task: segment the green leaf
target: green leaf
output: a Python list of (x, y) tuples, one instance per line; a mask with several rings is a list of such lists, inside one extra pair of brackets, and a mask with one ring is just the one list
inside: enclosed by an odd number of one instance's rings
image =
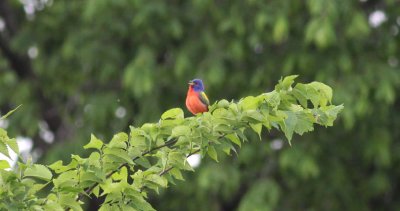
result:
[(169, 172), (169, 174), (170, 174), (175, 178), (179, 180), (185, 181), (184, 180), (184, 179), (180, 170), (176, 168), (172, 168)]
[(4, 160), (0, 160), (0, 170), (10, 168), (10, 166), (8, 162), (9, 161)]
[(214, 147), (213, 146), (209, 146), (208, 149), (207, 153), (211, 158), (217, 162), (218, 162), (218, 158), (217, 153)]
[(287, 76), (279, 81), (275, 88), (276, 88), (277, 91), (284, 90), (290, 90), (291, 86), (294, 82), (294, 79), (298, 77), (298, 75), (289, 75), (291, 76)]
[(227, 142), (222, 142), (222, 143), (216, 146), (216, 147), (218, 150), (222, 150), (224, 152), (228, 155), (231, 155), (231, 150), (235, 150), (235, 149), (232, 144), (233, 143)]
[(224, 121), (229, 120), (227, 121), (231, 120), (235, 120), (235, 117), (233, 113), (228, 111), (226, 108), (218, 108), (213, 111), (213, 115), (214, 117), (219, 119), (222, 120), (226, 120)]
[[(50, 182), (48, 182), (44, 184), (35, 184), (33, 181), (32, 185), (29, 190), (29, 193), (34, 194), (38, 192), (47, 186)], [(26, 180), (25, 178), (24, 180)]]
[[(126, 211), (137, 211), (134, 207), (133, 205), (128, 205), (124, 204), (120, 206), (121, 210)], [(117, 209), (113, 209), (111, 211), (115, 210)]]
[(285, 111), (287, 117), (284, 122), (285, 127), (283, 128), (282, 128), (289, 142), (290, 145), (293, 133), (295, 132), (301, 135), (305, 132), (311, 131), (314, 129), (313, 126), (314, 119), (311, 113), (307, 113), (304, 111), (296, 111), (298, 112), (290, 111)]
[(14, 109), (10, 111), (6, 114), (0, 118), (0, 120), (1, 120), (5, 119), (13, 113), (21, 106), (23, 106), (21, 105), (23, 104), (19, 105)]
[(295, 97), (304, 108), (307, 108), (307, 100), (309, 99), (306, 86), (304, 84), (298, 83), (295, 87), (292, 92)]
[(78, 163), (76, 160), (71, 160), (71, 161), (68, 165), (64, 166), (63, 163), (63, 161), (59, 160), (48, 166), (48, 167), (54, 171), (58, 174), (75, 168), (77, 167)]
[(162, 120), (169, 119), (183, 119), (184, 117), (184, 113), (182, 109), (180, 108), (174, 108), (172, 109), (171, 109), (163, 113), (161, 117)]
[(265, 95), (265, 100), (266, 100), (268, 105), (273, 108), (277, 108), (280, 104), (281, 99), (279, 94), (278, 92), (274, 90), (274, 91), (267, 93), (263, 94)]
[(261, 141), (261, 136), (262, 128), (263, 124), (261, 123), (255, 124), (251, 124), (250, 122), (250, 125), (254, 132), (255, 131), (257, 133)]
[(133, 161), (141, 166), (145, 167), (146, 168), (150, 168), (151, 166), (151, 164), (148, 159), (144, 157), (141, 157), (137, 159), (135, 161)]
[(57, 178), (53, 179), (53, 181), (54, 187), (58, 188), (73, 187), (77, 184), (77, 170), (71, 170), (61, 173)]
[(237, 135), (235, 134), (229, 134), (225, 136), (227, 138), (234, 143), (240, 147), (241, 147), (241, 142)]
[(13, 139), (7, 139), (9, 140), (5, 143), (17, 154), (19, 154), (19, 148), (17, 142), (15, 138), (11, 138)]
[(230, 102), (224, 99), (222, 100), (220, 100), (217, 104), (219, 109), (220, 108), (228, 108), (230, 103), (228, 103)]
[(82, 211), (82, 209), (78, 201), (75, 200), (75, 195), (73, 194), (61, 194), (59, 197), (59, 201), (62, 206), (70, 208), (75, 211)]
[[(331, 105), (332, 106), (321, 107), (317, 113), (318, 114), (321, 116), (316, 115), (317, 123), (318, 123), (325, 126), (332, 126), (334, 121), (337, 117), (338, 113), (339, 113), (343, 110), (344, 106), (342, 105), (337, 106)], [(322, 112), (322, 116), (321, 114)], [(325, 116), (325, 120), (324, 118)]]
[(128, 135), (125, 133), (122, 132), (115, 134), (112, 139), (108, 145), (108, 147), (113, 148), (120, 148), (125, 149), (127, 146), (128, 139)]
[[(146, 123), (140, 128), (143, 129), (145, 131), (149, 138), (150, 136), (151, 140), (155, 140), (159, 134), (159, 132), (160, 132), (157, 124), (151, 123), (153, 124), (147, 123)], [(176, 121), (178, 120), (174, 120), (172, 121)]]
[(98, 184), (92, 191), (93, 194), (98, 198), (99, 197), (100, 187)]
[(86, 163), (86, 159), (83, 158), (78, 155), (76, 155), (72, 154), (71, 157), (72, 160), (75, 160), (79, 163), (77, 164), (82, 164)]
[(235, 131), (238, 137), (244, 142), (248, 141), (248, 139), (246, 135), (244, 134), (244, 130), (247, 128), (241, 128), (239, 129), (238, 129)]
[(232, 126), (225, 124), (221, 123), (223, 124), (216, 124), (213, 129), (214, 133), (215, 132), (221, 133), (228, 134), (233, 132), (233, 130)]
[(127, 182), (128, 174), (127, 169), (124, 165), (119, 171), (120, 172), (117, 172), (112, 175), (112, 179), (118, 181), (122, 181)]
[(243, 115), (242, 119), (251, 123), (260, 123), (265, 121), (263, 114), (256, 110), (247, 110), (249, 111), (245, 111), (241, 114)]
[(146, 201), (142, 196), (134, 196), (130, 198), (132, 199), (132, 201), (130, 205), (134, 208), (138, 210), (152, 211), (156, 211), (155, 210), (151, 205), (151, 204)]
[(245, 110), (250, 110), (258, 108), (259, 104), (259, 98), (257, 98), (253, 96), (249, 96), (243, 99), (238, 103), (244, 111)]
[(8, 157), (9, 158), (10, 158), (8, 149), (5, 143), (1, 142), (0, 143), (0, 153)]
[[(164, 169), (165, 167), (166, 166), (171, 166), (176, 167), (180, 169), (191, 171), (194, 171), (192, 167), (188, 164), (186, 156), (183, 152), (176, 151), (172, 151), (168, 153), (168, 157), (166, 158), (162, 158), (163, 160), (165, 159), (165, 161), (162, 162), (165, 163)], [(167, 161), (168, 163), (164, 162)]]
[(146, 177), (146, 179), (149, 183), (150, 182), (154, 183), (164, 188), (166, 188), (168, 184), (168, 182), (166, 178), (158, 175), (156, 174), (151, 174)]
[[(80, 183), (81, 187), (86, 187), (90, 186), (94, 182), (100, 183), (104, 181), (102, 180), (106, 178), (104, 177), (106, 176), (99, 174), (94, 173), (96, 172), (88, 171), (84, 171), (79, 174)], [(101, 178), (102, 175), (104, 178)]]
[(320, 105), (323, 106), (327, 105), (328, 102), (331, 103), (332, 97), (332, 88), (328, 86), (325, 84), (318, 82), (313, 82), (309, 84), (309, 85), (318, 91), (320, 95)]
[(189, 135), (190, 133), (190, 127), (189, 127), (185, 125), (181, 125), (174, 127), (172, 130), (172, 132), (171, 136), (174, 137)]
[(332, 95), (332, 89), (328, 86), (322, 83), (318, 82), (313, 82), (308, 84), (304, 84), (298, 83), (293, 90), (293, 94), (303, 107), (306, 108), (307, 106), (307, 100), (311, 101), (314, 107), (322, 106), (326, 106), (329, 103), (331, 103)]
[[(108, 179), (105, 183), (100, 184), (101, 188), (103, 191), (101, 195), (102, 196), (106, 195), (110, 196), (110, 193), (114, 194), (117, 193), (121, 193), (129, 186), (127, 183), (123, 182), (113, 182), (113, 180), (112, 179)], [(109, 200), (104, 200), (107, 201)]]
[(24, 177), (32, 177), (40, 179), (46, 181), (50, 181), (52, 178), (52, 174), (51, 172), (46, 166), (38, 164), (33, 164), (33, 165), (27, 168), (24, 172)]
[(93, 166), (97, 168), (101, 168), (101, 156), (99, 152), (95, 151), (94, 153), (93, 151), (87, 159), (87, 163), (91, 166)]
[(91, 134), (91, 138), (89, 143), (84, 146), (83, 148), (86, 149), (92, 148), (100, 150), (102, 148), (103, 144), (103, 143), (100, 139), (96, 138), (93, 134)]
[(111, 159), (113, 162), (120, 163), (121, 161), (124, 162), (131, 164), (133, 164), (132, 158), (130, 156), (129, 158), (128, 152), (122, 149), (114, 148), (107, 148), (105, 149), (104, 150), (104, 154), (111, 157)]

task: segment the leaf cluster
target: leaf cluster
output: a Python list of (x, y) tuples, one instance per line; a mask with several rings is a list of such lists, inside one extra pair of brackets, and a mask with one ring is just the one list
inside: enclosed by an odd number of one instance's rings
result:
[[(290, 142), (294, 133), (301, 135), (306, 132), (314, 131), (314, 124), (331, 127), (339, 112), (343, 109), (342, 105), (331, 105), (332, 91), (330, 87), (324, 84), (317, 82), (293, 85), (296, 76), (289, 76), (280, 80), (272, 92), (246, 97), (237, 102), (221, 100), (211, 105), (208, 112), (191, 117), (184, 117), (183, 109), (173, 108), (163, 113), (160, 120), (156, 123), (147, 123), (139, 127), (130, 127), (129, 134), (122, 132), (115, 134), (111, 140), (107, 143), (92, 134), (89, 143), (82, 148), (92, 151), (88, 157), (82, 157), (78, 155), (71, 155), (71, 160), (68, 164), (58, 161), (50, 165), (45, 165), (19, 162), (16, 171), (7, 171), (8, 165), (0, 163), (0, 199), (0, 208), (8, 208), (38, 210), (82, 210), (82, 206), (86, 197), (92, 197), (101, 198), (103, 202), (99, 210), (154, 210), (147, 200), (149, 191), (159, 192), (159, 188), (165, 188), (179, 180), (183, 180), (182, 171), (194, 171), (185, 158), (199, 152), (203, 157), (207, 155), (218, 162), (218, 153), (223, 152), (227, 154), (236, 153), (243, 143), (248, 141), (248, 132), (254, 132), (261, 138), (264, 129), (270, 131), (274, 129), (282, 131)], [(9, 139), (5, 130), (1, 130), (1, 153), (7, 155), (7, 145), (18, 154), (18, 148), (14, 139)]]

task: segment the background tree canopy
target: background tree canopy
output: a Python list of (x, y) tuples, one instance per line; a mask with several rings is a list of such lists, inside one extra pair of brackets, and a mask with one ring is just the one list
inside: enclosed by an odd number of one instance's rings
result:
[[(299, 74), (303, 83), (317, 80), (334, 87), (336, 104), (344, 103), (346, 107), (335, 127), (326, 129), (317, 128), (315, 133), (295, 137), (290, 148), (284, 138), (276, 134), (263, 134), (263, 143), (253, 141), (240, 149), (240, 156), (224, 157), (221, 153), (218, 164), (205, 159), (194, 173), (185, 174), (185, 184), (180, 183), (151, 198), (154, 208), (161, 210), (290, 210), (297, 209), (334, 210), (365, 210), (400, 209), (400, 143), (400, 125), (399, 100), (400, 83), (399, 50), (400, 2), (395, 0), (333, 1), (318, 0), (298, 1), (281, 0), (265, 1), (212, 1), (206, 0), (184, 1), (98, 0), (94, 1), (46, 0), (1, 0), (0, 5), (0, 106), (2, 114), (20, 104), (24, 105), (6, 122), (2, 122), (3, 127), (7, 126), (11, 136), (30, 136), (34, 142), (33, 154), (44, 163), (49, 164), (58, 159), (67, 160), (72, 152), (79, 155), (91, 132), (108, 141), (115, 132), (128, 130), (128, 126), (157, 121), (162, 111), (174, 107), (184, 107), (188, 80), (197, 77), (204, 79), (211, 102), (221, 98), (235, 99), (271, 90), (282, 75)], [(94, 201), (90, 206), (97, 207)]]

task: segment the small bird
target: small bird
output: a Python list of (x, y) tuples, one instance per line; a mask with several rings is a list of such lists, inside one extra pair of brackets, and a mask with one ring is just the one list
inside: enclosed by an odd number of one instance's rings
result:
[(189, 88), (187, 93), (186, 102), (186, 106), (190, 112), (194, 114), (195, 115), (199, 113), (208, 112), (209, 100), (207, 96), (204, 91), (204, 87), (203, 83), (201, 79), (195, 79), (190, 81), (189, 82)]

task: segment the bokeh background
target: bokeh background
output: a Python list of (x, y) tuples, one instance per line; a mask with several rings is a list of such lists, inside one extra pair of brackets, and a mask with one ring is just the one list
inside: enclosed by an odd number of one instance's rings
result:
[[(146, 122), (156, 122), (164, 110), (174, 107), (184, 107), (188, 79), (202, 78), (206, 85), (206, 92), (212, 102), (223, 98), (231, 100), (272, 90), (280, 77), (298, 73), (300, 82), (322, 81), (334, 88), (334, 103), (346, 105), (333, 128), (318, 127), (314, 132), (293, 138), (291, 148), (281, 133), (263, 133), (263, 142), (251, 141), (243, 145), (238, 156), (227, 157), (221, 154), (219, 164), (204, 158), (196, 170), (185, 175), (186, 180), (150, 197), (151, 202), (157, 210), (400, 210), (400, 66), (400, 0), (271, 0), (267, 1), (253, 0), (172, 0), (166, 1), (144, 0), (0, 0), (0, 106), (2, 115), (19, 104), (24, 105), (6, 121), (1, 121), (0, 125), (27, 147), (26, 154), (30, 154), (38, 162), (49, 164), (60, 159), (68, 162), (71, 153), (84, 155), (82, 147), (89, 139), (91, 133), (108, 141), (115, 132), (128, 131), (128, 125), (138, 126)], [(87, 209), (94, 210), (99, 202), (91, 201)]]

